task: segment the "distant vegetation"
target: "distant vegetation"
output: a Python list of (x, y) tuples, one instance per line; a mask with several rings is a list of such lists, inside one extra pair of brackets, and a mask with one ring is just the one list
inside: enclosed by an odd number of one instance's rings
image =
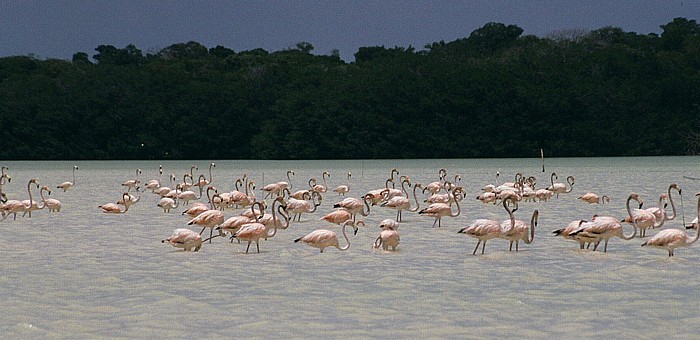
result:
[(303, 42), (291, 49), (271, 53), (262, 49), (237, 52), (222, 46), (208, 48), (196, 42), (174, 44), (154, 54), (145, 54), (132, 44), (122, 48), (100, 44), (92, 57), (81, 51), (70, 61), (19, 56), (0, 58), (0, 159), (285, 159), (538, 157), (540, 148), (549, 156), (618, 156), (699, 154), (700, 150), (700, 26), (693, 20), (678, 18), (662, 26), (663, 33), (643, 35), (608, 26), (594, 31), (565, 30), (546, 37), (524, 36), (521, 27), (490, 22), (458, 41), (431, 43), (419, 51), (412, 47), (361, 47), (355, 54), (355, 62), (343, 62), (336, 51), (330, 55), (313, 55), (313, 45)]

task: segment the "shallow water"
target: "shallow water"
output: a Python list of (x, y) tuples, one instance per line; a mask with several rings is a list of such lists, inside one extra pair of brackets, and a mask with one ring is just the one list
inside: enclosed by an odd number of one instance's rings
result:
[[(319, 228), (341, 230), (318, 219), (343, 198), (329, 191), (319, 209), (260, 245), (261, 253), (245, 254), (245, 245), (218, 238), (198, 252), (185, 252), (160, 242), (177, 228), (187, 227), (180, 207), (167, 214), (157, 207), (158, 197), (148, 193), (124, 215), (102, 214), (96, 206), (119, 199), (122, 182), (135, 177), (135, 168), (143, 169), (142, 181), (156, 178), (159, 163), (164, 166), (163, 182), (171, 172), (180, 179), (193, 163), (200, 167), (195, 173), (208, 173), (208, 161), (151, 162), (145, 161), (103, 162), (6, 162), (13, 180), (2, 188), (11, 199), (27, 199), (27, 180), (34, 178), (53, 188), (52, 197), (63, 201), (62, 212), (35, 211), (32, 218), (11, 217), (0, 223), (2, 233), (0, 295), (5, 307), (0, 312), (0, 332), (5, 338), (86, 337), (313, 337), (447, 337), (452, 338), (511, 337), (687, 337), (700, 332), (698, 282), (700, 247), (679, 248), (671, 259), (664, 250), (639, 247), (643, 240), (611, 239), (607, 253), (579, 250), (577, 244), (550, 234), (573, 220), (600, 214), (625, 217), (625, 198), (633, 191), (640, 193), (647, 207), (654, 206), (669, 184), (676, 182), (683, 188), (683, 202), (676, 201), (687, 223), (697, 215), (695, 192), (700, 191), (700, 182), (682, 176), (700, 177), (700, 157), (656, 157), (648, 158), (596, 158), (546, 159), (546, 173), (539, 159), (295, 161), (216, 161), (213, 184), (221, 191), (232, 191), (235, 179), (247, 172), (258, 184), (258, 190), (263, 184), (284, 180), (287, 169), (296, 171), (291, 181), (295, 188), (305, 187), (309, 178), (330, 171), (329, 188), (345, 183), (347, 172), (352, 172), (350, 196), (358, 197), (369, 190), (382, 187), (393, 167), (416, 182), (435, 182), (439, 168), (447, 168), (449, 179), (459, 172), (468, 195), (457, 218), (444, 218), (441, 228), (431, 228), (434, 219), (404, 212), (398, 252), (371, 250), (381, 219), (395, 217), (395, 211), (375, 206), (356, 236), (350, 236), (351, 248), (343, 253), (332, 247), (321, 254), (315, 249), (292, 241)], [(527, 221), (535, 208), (541, 212), (534, 242), (510, 253), (506, 240), (489, 240), (484, 255), (471, 256), (476, 240), (456, 232), (475, 218), (507, 218), (501, 206), (484, 205), (474, 199), (485, 184), (494, 183), (496, 170), (502, 175), (500, 181), (511, 181), (516, 172), (538, 177), (537, 188), (548, 186), (550, 172), (557, 172), (560, 181), (571, 174), (577, 178), (572, 192), (542, 203), (521, 203), (516, 217)], [(588, 205), (575, 199), (589, 190), (612, 197), (610, 205)], [(77, 163), (76, 186), (65, 193), (54, 186), (71, 178), (72, 165)], [(664, 227), (680, 227), (684, 218), (680, 217)], [(226, 219), (242, 210), (226, 210)]]

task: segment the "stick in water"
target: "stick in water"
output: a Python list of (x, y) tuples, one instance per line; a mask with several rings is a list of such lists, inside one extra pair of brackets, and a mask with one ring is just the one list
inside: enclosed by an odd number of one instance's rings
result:
[(543, 150), (541, 147), (541, 152), (542, 168), (542, 172), (545, 172), (544, 156)]

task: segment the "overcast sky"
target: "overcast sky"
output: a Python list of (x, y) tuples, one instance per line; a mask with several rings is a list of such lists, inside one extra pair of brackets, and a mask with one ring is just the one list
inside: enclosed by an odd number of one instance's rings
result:
[(39, 58), (71, 59), (75, 52), (85, 52), (92, 57), (98, 45), (112, 45), (118, 48), (133, 44), (145, 53), (153, 53), (172, 44), (196, 41), (209, 48), (221, 45), (238, 52), (258, 48), (273, 52), (295, 46), (297, 42), (310, 42), (315, 48), (313, 54), (330, 54), (333, 49), (338, 49), (343, 59), (350, 62), (358, 48), (367, 46), (406, 47), (410, 45), (421, 51), (426, 44), (442, 40), (447, 42), (468, 36), (474, 30), (489, 22), (514, 24), (524, 29), (524, 34), (544, 36), (561, 29), (596, 29), (606, 26), (620, 27), (626, 31), (641, 33), (662, 33), (659, 26), (679, 17), (700, 21), (700, 0), (568, 0), (546, 1), (489, 0), (481, 1), (354, 0), (178, 1), (75, 0), (71, 1), (47, 0), (36, 1), (8, 0), (0, 2), (0, 57), (32, 54)]

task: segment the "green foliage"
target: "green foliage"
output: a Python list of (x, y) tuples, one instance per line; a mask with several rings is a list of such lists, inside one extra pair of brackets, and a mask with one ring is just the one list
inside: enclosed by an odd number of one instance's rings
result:
[(301, 42), (289, 49), (270, 53), (262, 49), (237, 52), (220, 45), (209, 49), (197, 42), (178, 43), (146, 56), (132, 44), (120, 49), (110, 45), (98, 45), (92, 62), (84, 52), (76, 52), (71, 61), (38, 59), (21, 56), (0, 58), (0, 136), (6, 147), (0, 150), (2, 159), (298, 159), (492, 157), (537, 157), (542, 147), (552, 156), (619, 156), (695, 154), (700, 152), (700, 28), (694, 20), (677, 18), (662, 27), (662, 35), (642, 35), (609, 26), (591, 32), (561, 31), (549, 38), (522, 36), (523, 30), (516, 26), (489, 22), (466, 37), (450, 42), (434, 42), (418, 52), (412, 47), (359, 47), (353, 63), (342, 62), (336, 49), (329, 55), (314, 55), (311, 43)]

